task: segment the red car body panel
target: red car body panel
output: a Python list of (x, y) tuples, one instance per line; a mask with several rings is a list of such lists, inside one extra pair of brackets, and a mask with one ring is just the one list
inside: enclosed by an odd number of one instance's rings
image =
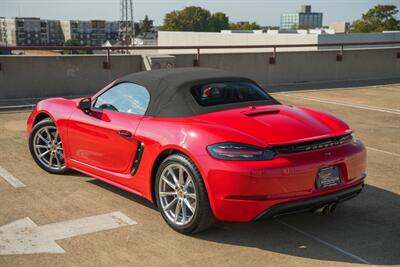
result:
[[(277, 204), (293, 200), (310, 198), (340, 190), (364, 182), (366, 166), (366, 151), (363, 144), (359, 141), (311, 151), (288, 154), (278, 154), (273, 160), (253, 161), (229, 161), (216, 159), (207, 152), (207, 146), (222, 142), (235, 142), (264, 147), (309, 141), (352, 133), (348, 125), (331, 115), (307, 108), (277, 105), (237, 108), (184, 118), (160, 118), (130, 115), (107, 110), (98, 111), (94, 110), (88, 115), (77, 107), (79, 99), (71, 100), (56, 98), (39, 102), (28, 119), (27, 128), (29, 135), (36, 120), (44, 114), (50, 116), (57, 126), (62, 140), (67, 167), (80, 171), (139, 195), (153, 202), (153, 168), (157, 159), (163, 152), (173, 149), (186, 154), (194, 161), (204, 180), (213, 212), (217, 219), (225, 221), (250, 221), (267, 209)], [(343, 182), (339, 185), (324, 189), (316, 189), (315, 182), (319, 168), (332, 165), (339, 165)], [(143, 143), (145, 148), (137, 172), (132, 176), (131, 169), (139, 143)], [(132, 139), (123, 138), (116, 133), (121, 130), (129, 132), (133, 135)], [(111, 84), (97, 94), (93, 98), (109, 88)]]

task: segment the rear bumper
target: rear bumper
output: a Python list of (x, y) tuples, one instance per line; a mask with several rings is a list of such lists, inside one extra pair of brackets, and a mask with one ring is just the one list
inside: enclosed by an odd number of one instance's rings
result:
[(361, 192), (364, 186), (364, 182), (351, 187), (338, 191), (328, 194), (316, 197), (286, 202), (275, 205), (269, 208), (257, 216), (255, 220), (266, 218), (276, 217), (289, 214), (305, 212), (309, 211), (313, 211), (319, 208), (329, 204), (336, 203), (340, 203), (346, 201), (355, 197)]
[[(253, 220), (261, 214), (275, 206), (294, 201), (313, 199), (344, 191), (364, 182), (366, 167), (366, 151), (361, 141), (308, 152), (280, 155), (270, 161), (219, 161), (209, 157), (198, 158), (198, 165), (203, 167), (202, 174), (205, 180), (211, 206), (215, 216), (218, 220), (225, 221), (248, 222)], [(339, 166), (342, 184), (324, 189), (318, 189), (316, 185), (316, 178), (320, 168), (334, 165)]]

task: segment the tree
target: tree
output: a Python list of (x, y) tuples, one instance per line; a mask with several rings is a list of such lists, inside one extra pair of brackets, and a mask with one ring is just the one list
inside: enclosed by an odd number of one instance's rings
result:
[(255, 22), (249, 23), (251, 22), (239, 22), (235, 23), (231, 23), (230, 28), (233, 30), (253, 30), (260, 29), (260, 26)]
[(135, 22), (134, 24), (135, 34), (136, 36), (141, 35), (142, 35), (147, 32), (152, 32), (150, 31), (154, 28), (153, 24), (153, 20), (150, 20), (148, 17), (148, 15), (145, 15), (145, 18), (139, 23)]
[(211, 13), (207, 10), (200, 7), (191, 6), (179, 11), (173, 11), (165, 15), (164, 24), (162, 29), (166, 31), (209, 31), (210, 29), (209, 22), (211, 17)]
[(70, 40), (66, 40), (64, 43), (64, 46), (78, 46), (79, 44), (79, 42), (77, 40), (73, 39), (68, 39)]
[[(63, 54), (93, 54), (93, 51), (91, 50), (65, 50), (64, 49)], [(74, 39), (69, 39), (64, 42), (64, 46), (68, 47), (79, 46), (79, 44), (78, 40)]]
[(148, 15), (145, 15), (145, 17), (142, 23), (143, 23), (142, 26), (142, 30), (145, 32), (150, 32), (152, 30), (153, 26), (153, 20), (150, 20), (148, 17)]
[(134, 22), (134, 30), (135, 36), (136, 36), (140, 35), (141, 30), (140, 23), (136, 22)]
[(184, 31), (213, 32), (219, 32), (224, 29), (243, 30), (249, 30), (260, 29), (260, 26), (253, 22), (246, 22), (230, 23), (229, 18), (225, 13), (219, 12), (212, 14), (206, 9), (199, 7), (191, 6), (179, 11), (176, 10), (166, 14), (164, 20), (164, 24), (161, 30), (168, 31)]
[(226, 14), (221, 12), (217, 12), (217, 13), (212, 14), (209, 22), (209, 30), (213, 32), (219, 32), (222, 30), (230, 29), (229, 19), (226, 15)]
[(149, 19), (147, 15), (145, 15), (145, 17), (143, 21), (141, 22), (140, 29), (140, 33), (143, 34), (143, 33), (150, 32), (153, 28), (153, 21)]
[(179, 20), (179, 12), (176, 10), (166, 14), (164, 19), (164, 23), (162, 27), (162, 30), (167, 31), (180, 31), (183, 27), (182, 25), (181, 27), (181, 22)]
[(400, 21), (396, 20), (395, 16), (399, 12), (395, 5), (378, 5), (368, 10), (366, 14), (362, 14), (362, 18), (352, 23), (352, 32), (381, 32), (387, 30), (400, 30)]

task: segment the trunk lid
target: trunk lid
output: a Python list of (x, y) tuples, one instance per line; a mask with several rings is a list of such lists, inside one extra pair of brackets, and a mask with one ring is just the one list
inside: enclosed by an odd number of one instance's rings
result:
[(349, 128), (345, 123), (331, 115), (321, 112), (306, 108), (283, 105), (270, 105), (266, 106), (248, 107), (228, 110), (196, 116), (197, 120), (211, 124), (221, 125), (239, 130), (245, 135), (250, 135), (266, 145), (278, 145), (302, 142), (331, 137), (351, 132)]

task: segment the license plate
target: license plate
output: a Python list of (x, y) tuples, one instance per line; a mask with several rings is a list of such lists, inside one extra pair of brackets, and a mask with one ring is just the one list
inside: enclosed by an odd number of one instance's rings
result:
[(341, 183), (339, 168), (338, 166), (333, 166), (329, 167), (321, 168), (318, 172), (316, 184), (317, 184), (317, 188), (321, 189), (337, 185)]

